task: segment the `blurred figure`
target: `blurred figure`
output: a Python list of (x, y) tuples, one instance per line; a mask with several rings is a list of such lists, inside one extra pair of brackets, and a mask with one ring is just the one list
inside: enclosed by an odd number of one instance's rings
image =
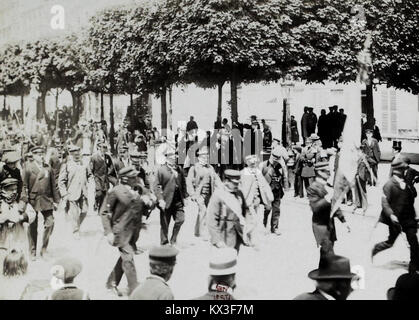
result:
[(387, 292), (387, 299), (390, 300), (410, 301), (415, 302), (419, 301), (419, 273), (407, 273), (402, 275), (398, 278), (396, 282), (395, 287), (391, 288)]

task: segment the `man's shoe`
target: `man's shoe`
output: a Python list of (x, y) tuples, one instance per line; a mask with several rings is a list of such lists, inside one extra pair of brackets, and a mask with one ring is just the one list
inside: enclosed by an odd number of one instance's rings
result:
[(46, 255), (47, 249), (46, 248), (42, 248), (40, 253), (41, 257), (44, 257)]
[(123, 296), (122, 292), (120, 292), (118, 288), (116, 287), (118, 286), (107, 286), (108, 292), (115, 295), (119, 297), (122, 297)]
[(273, 232), (271, 233), (277, 236), (280, 236), (281, 234), (281, 232), (277, 229), (270, 232)]

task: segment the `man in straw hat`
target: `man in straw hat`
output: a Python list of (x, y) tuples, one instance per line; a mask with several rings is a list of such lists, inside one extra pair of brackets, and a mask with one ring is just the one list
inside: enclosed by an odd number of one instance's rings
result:
[[(320, 261), (328, 254), (334, 253), (333, 249), (334, 243), (337, 239), (334, 218), (337, 217), (342, 223), (347, 224), (345, 218), (340, 210), (337, 210), (335, 214), (331, 218), (331, 200), (333, 197), (333, 191), (332, 187), (328, 185), (328, 180), (330, 176), (329, 165), (328, 161), (315, 164), (316, 177), (314, 181), (307, 190), (310, 207), (313, 213), (312, 220), (312, 225), (314, 236), (318, 246), (320, 246)], [(346, 224), (348, 232), (351, 229)]]
[(41, 146), (35, 146), (30, 149), (35, 161), (27, 164), (24, 171), (24, 185), (25, 193), (28, 195), (29, 203), (37, 213), (37, 216), (33, 223), (29, 226), (29, 241), (31, 257), (32, 261), (36, 259), (38, 230), (38, 215), (42, 214), (44, 221), (44, 229), (41, 253), (43, 257), (48, 247), (49, 240), (54, 228), (54, 220), (53, 211), (56, 210), (59, 200), (59, 195), (56, 187), (54, 174), (52, 169), (49, 165), (45, 163), (45, 149)]
[(151, 275), (144, 280), (134, 291), (130, 296), (130, 300), (174, 300), (173, 294), (167, 283), (170, 279), (173, 273), (176, 262), (176, 257), (179, 251), (175, 248), (166, 244), (165, 246), (155, 247), (150, 250), (149, 255), (150, 271)]
[(357, 279), (357, 275), (351, 272), (350, 261), (345, 257), (331, 254), (324, 257), (318, 269), (311, 271), (308, 275), (308, 277), (316, 282), (316, 288), (314, 292), (301, 294), (293, 300), (346, 300), (353, 290), (352, 287), (352, 282)]
[(138, 183), (138, 173), (133, 166), (129, 166), (122, 169), (118, 172), (121, 183), (112, 188), (108, 193), (105, 200), (106, 206), (104, 206), (101, 212), (102, 221), (104, 229), (104, 234), (107, 238), (109, 244), (118, 248), (120, 256), (114, 268), (108, 278), (106, 287), (118, 296), (122, 296), (121, 292), (117, 289), (124, 273), (127, 277), (129, 294), (138, 286), (136, 269), (134, 262), (134, 249), (131, 243), (138, 223), (141, 219), (144, 204), (139, 194), (134, 188)]
[(174, 149), (169, 149), (165, 152), (166, 164), (161, 166), (157, 170), (153, 186), (153, 189), (158, 201), (158, 207), (160, 208), (161, 240), (161, 245), (169, 244), (169, 239), (168, 235), (169, 231), (169, 225), (172, 217), (175, 221), (172, 234), (170, 241), (171, 245), (176, 245), (177, 241), (177, 237), (185, 218), (184, 211), (184, 202), (187, 196), (186, 182), (182, 168), (177, 163), (177, 157)]
[(417, 235), (417, 224), (414, 206), (414, 200), (416, 191), (412, 191), (412, 186), (405, 181), (405, 174), (408, 166), (401, 158), (393, 160), (392, 165), (393, 175), (383, 188), (382, 206), (382, 210), (379, 221), (388, 225), (389, 231), (389, 236), (387, 240), (376, 244), (372, 251), (372, 258), (377, 254), (382, 251), (392, 247), (401, 232), (405, 232), (410, 249), (410, 257), (409, 272), (419, 272), (419, 247)]
[(208, 205), (207, 220), (210, 236), (211, 243), (218, 248), (229, 247), (236, 249), (238, 251), (242, 242), (247, 244), (247, 240), (244, 234), (245, 217), (247, 208), (245, 199), (242, 193), (239, 189), (240, 177), (240, 171), (229, 169), (225, 171), (225, 177), (224, 186), (217, 187), (214, 192)]
[(195, 237), (206, 236), (204, 227), (206, 219), (207, 207), (210, 199), (215, 190), (215, 186), (221, 184), (221, 181), (214, 169), (209, 163), (209, 153), (207, 147), (203, 147), (198, 152), (198, 162), (191, 167), (186, 178), (186, 182), (188, 193), (191, 197), (192, 201), (195, 201), (198, 207), (198, 212), (195, 227)]
[(71, 219), (73, 235), (76, 240), (80, 240), (80, 227), (87, 214), (88, 206), (87, 200), (88, 198), (88, 179), (91, 174), (89, 168), (82, 163), (80, 152), (80, 148), (77, 146), (69, 146), (69, 156), (67, 162), (61, 167), (58, 181), (59, 191), (63, 201), (67, 204), (68, 213)]
[(202, 296), (194, 299), (195, 300), (234, 300), (233, 293), (236, 287), (236, 283), (235, 279), (237, 268), (237, 251), (231, 248), (221, 248), (212, 250), (209, 265), (209, 271), (208, 292)]

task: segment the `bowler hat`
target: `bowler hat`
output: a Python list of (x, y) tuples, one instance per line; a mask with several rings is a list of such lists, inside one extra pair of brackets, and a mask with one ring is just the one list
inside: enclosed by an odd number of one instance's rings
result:
[(158, 246), (151, 249), (149, 253), (149, 258), (150, 262), (159, 263), (171, 264), (175, 264), (176, 260), (176, 257), (179, 252), (177, 249), (172, 246), (166, 245), (162, 246)]
[(405, 162), (403, 158), (397, 158), (392, 161), (391, 166), (393, 170), (402, 169), (406, 168), (408, 166), (406, 162)]
[(210, 275), (228, 275), (236, 273), (237, 265), (237, 251), (232, 248), (217, 248), (212, 251), (209, 264), (209, 271)]
[(327, 255), (322, 259), (318, 269), (312, 270), (308, 275), (309, 278), (315, 280), (341, 279), (352, 279), (357, 274), (351, 273), (350, 262), (346, 257), (335, 255)]
[(397, 279), (396, 284), (394, 288), (390, 288), (387, 293), (387, 300), (412, 300), (419, 301), (419, 274), (415, 273), (407, 273), (402, 275)]

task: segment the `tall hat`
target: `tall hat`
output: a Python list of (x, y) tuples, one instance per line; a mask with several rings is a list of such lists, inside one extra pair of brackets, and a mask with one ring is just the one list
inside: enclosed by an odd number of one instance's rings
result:
[(351, 272), (350, 263), (349, 259), (345, 257), (331, 254), (324, 257), (321, 261), (318, 269), (312, 270), (308, 275), (309, 278), (315, 280), (320, 280), (343, 279), (352, 279), (357, 275)]
[(393, 144), (392, 148), (400, 151), (402, 148), (402, 141), (398, 141), (394, 140), (393, 143)]

